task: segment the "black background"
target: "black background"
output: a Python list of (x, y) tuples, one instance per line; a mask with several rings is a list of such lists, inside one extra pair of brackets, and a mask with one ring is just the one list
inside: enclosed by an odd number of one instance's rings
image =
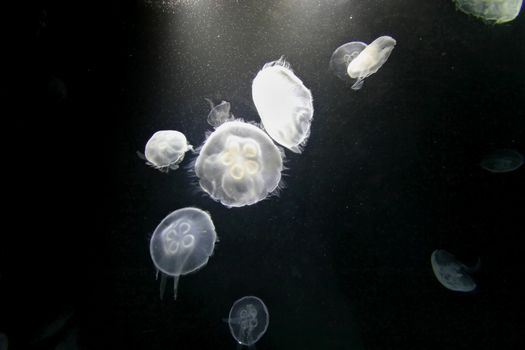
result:
[[(28, 10), (28, 35), (17, 37), (24, 57), (15, 91), (20, 98), (5, 128), (4, 212), (6, 220), (0, 248), (0, 330), (8, 335), (11, 349), (53, 349), (60, 344), (68, 349), (235, 349), (225, 318), (233, 301), (245, 295), (256, 295), (265, 301), (270, 313), (270, 328), (257, 345), (258, 349), (513, 349), (524, 348), (523, 252), (524, 170), (494, 175), (478, 166), (484, 155), (499, 147), (525, 151), (525, 18), (523, 14), (509, 24), (489, 25), (456, 10), (452, 1), (309, 0), (198, 0), (182, 3), (151, 1), (43, 2)], [(283, 55), (314, 96), (315, 111), (310, 140), (301, 155), (286, 151), (285, 189), (277, 196), (248, 207), (228, 209), (203, 194), (188, 166), (195, 155), (188, 153), (182, 168), (166, 175), (148, 167), (136, 156), (153, 132), (162, 129), (179, 129), (195, 147), (204, 142), (209, 108), (205, 98), (231, 101), (234, 116), (259, 121), (251, 99), (251, 82), (262, 65)], [(159, 286), (148, 250), (149, 238), (159, 221), (173, 210), (192, 205), (211, 212), (220, 240), (206, 268), (180, 279), (178, 300), (159, 300)], [(327, 69), (330, 56), (339, 45), (352, 40), (370, 42), (382, 35), (392, 35), (398, 43), (387, 63), (356, 92)], [(482, 259), (478, 291), (467, 294), (450, 292), (437, 282), (430, 267), (430, 255), (436, 248), (447, 249), (468, 265)], [(31, 345), (43, 326), (60, 315), (68, 309), (73, 315), (56, 335)]]

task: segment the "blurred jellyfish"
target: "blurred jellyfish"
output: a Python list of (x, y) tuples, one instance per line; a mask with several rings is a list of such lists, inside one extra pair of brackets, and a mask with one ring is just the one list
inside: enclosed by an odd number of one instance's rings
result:
[(234, 117), (230, 111), (230, 103), (226, 101), (222, 101), (219, 105), (214, 105), (212, 101), (208, 99), (205, 99), (209, 102), (211, 110), (208, 115), (207, 120), (210, 125), (216, 128), (228, 121), (233, 121)]
[(5, 333), (0, 333), (0, 350), (7, 350), (8, 348), (8, 338)]
[(480, 165), (484, 169), (490, 172), (497, 173), (501, 173), (510, 172), (515, 170), (522, 166), (524, 161), (523, 157), (520, 153), (515, 150), (505, 149), (501, 149), (494, 151), (483, 158)]
[(497, 24), (504, 23), (514, 20), (518, 15), (521, 9), (523, 0), (454, 0), (457, 7), (463, 12), (488, 22), (492, 22)]
[(431, 263), (434, 274), (440, 283), (448, 289), (453, 291), (468, 292), (474, 291), (477, 285), (469, 273), (474, 273), (479, 269), (481, 262), (479, 259), (475, 267), (469, 268), (460, 262), (451, 254), (444, 250), (437, 249), (431, 254)]
[(184, 134), (180, 132), (172, 130), (162, 130), (153, 134), (153, 135), (148, 141), (146, 145), (144, 154), (137, 152), (140, 158), (145, 159), (147, 164), (161, 171), (166, 173), (170, 170), (174, 170), (178, 169), (178, 164), (181, 163), (184, 158), (184, 154), (189, 150), (193, 150), (193, 148), (188, 142)]
[(301, 153), (301, 147), (305, 145), (310, 134), (310, 128), (313, 115), (313, 99), (310, 90), (306, 88), (300, 79), (294, 74), (286, 60), (282, 59), (267, 63), (254, 79), (252, 85), (252, 97), (265, 130), (278, 143), (296, 153)]
[(206, 192), (215, 200), (219, 201), (227, 207), (238, 207), (254, 204), (264, 199), (278, 188), (283, 167), (282, 153), (279, 149), (263, 131), (256, 126), (240, 121), (233, 121), (222, 124), (208, 137), (203, 146), (195, 163), (195, 171), (202, 189)]
[(268, 328), (269, 320), (269, 314), (266, 306), (261, 299), (254, 296), (246, 296), (234, 302), (234, 303), (230, 310), (228, 321), (229, 327), (232, 335), (239, 344), (249, 346), (254, 345), (264, 334)]
[(174, 299), (176, 299), (178, 282), (180, 276), (196, 271), (206, 265), (213, 252), (217, 237), (214, 225), (209, 214), (206, 212), (197, 208), (189, 207), (176, 210), (164, 218), (155, 230), (150, 242), (150, 251), (151, 257), (157, 269), (157, 272), (161, 271), (161, 280), (160, 297), (163, 297), (167, 276), (172, 276), (174, 279)]
[(365, 78), (377, 72), (389, 57), (396, 44), (396, 40), (389, 36), (381, 36), (368, 45), (362, 42), (351, 42), (338, 47), (334, 52), (331, 57), (329, 65), (334, 74), (343, 80), (356, 79), (351, 88), (354, 90), (358, 90), (362, 88)]

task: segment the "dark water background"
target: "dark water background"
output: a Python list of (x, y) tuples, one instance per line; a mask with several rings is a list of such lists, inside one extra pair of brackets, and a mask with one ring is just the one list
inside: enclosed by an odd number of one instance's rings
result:
[[(8, 335), (11, 349), (52, 349), (64, 339), (71, 339), (67, 349), (236, 349), (227, 326), (223, 321), (235, 299), (252, 294), (264, 300), (270, 312), (270, 326), (256, 349), (523, 349), (524, 309), (523, 264), (524, 168), (508, 174), (492, 174), (479, 168), (481, 157), (497, 148), (510, 148), (525, 153), (525, 15), (506, 25), (488, 25), (455, 10), (452, 1), (306, 0), (201, 0), (192, 5), (169, 6), (153, 1), (62, 2), (45, 0), (28, 11), (30, 38), (19, 38), (25, 53), (20, 103), (5, 133), (14, 139), (3, 149), (8, 165), (5, 174), (6, 225), (2, 233), (0, 276), (0, 330)], [(165, 175), (146, 166), (135, 154), (158, 129), (182, 130), (194, 146), (204, 142), (209, 107), (204, 98), (230, 101), (236, 117), (259, 121), (251, 99), (251, 81), (264, 64), (283, 55), (313, 94), (315, 111), (311, 136), (302, 155), (286, 152), (285, 188), (278, 196), (249, 207), (227, 209), (200, 192), (192, 174), (183, 168)], [(159, 286), (148, 250), (149, 237), (161, 219), (173, 210), (192, 205), (211, 212), (220, 240), (206, 268), (180, 279), (179, 300), (159, 300)], [(352, 40), (369, 42), (382, 35), (392, 35), (398, 43), (387, 63), (356, 92), (328, 71), (329, 58), (337, 46)], [(472, 294), (456, 294), (439, 285), (430, 267), (430, 255), (436, 248), (447, 249), (468, 265), (482, 258), (478, 292)], [(56, 336), (31, 345), (37, 331), (64, 309), (73, 314)]]

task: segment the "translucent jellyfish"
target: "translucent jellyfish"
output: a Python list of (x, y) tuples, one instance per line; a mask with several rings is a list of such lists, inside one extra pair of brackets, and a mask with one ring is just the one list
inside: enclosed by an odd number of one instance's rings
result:
[(234, 117), (230, 110), (230, 103), (226, 101), (222, 101), (219, 105), (214, 105), (212, 101), (208, 99), (205, 99), (209, 102), (211, 110), (208, 115), (207, 120), (210, 125), (216, 128), (224, 123), (228, 121), (233, 121)]
[(431, 254), (431, 263), (434, 274), (440, 283), (448, 289), (453, 291), (470, 292), (476, 289), (476, 284), (473, 278), (468, 274), (473, 273), (479, 269), (481, 263), (479, 259), (475, 267), (469, 268), (460, 262), (451, 254), (444, 250), (437, 249)]
[(246, 296), (236, 301), (235, 301), (230, 310), (228, 321), (229, 327), (232, 335), (239, 344), (249, 346), (254, 345), (264, 334), (268, 328), (269, 320), (269, 314), (266, 306), (261, 299), (254, 296)]
[(213, 252), (217, 237), (214, 225), (209, 214), (206, 212), (197, 208), (187, 207), (188, 208), (179, 209), (166, 216), (157, 227), (154, 232), (150, 242), (150, 251), (151, 257), (157, 269), (157, 273), (161, 271), (161, 280), (160, 297), (163, 297), (167, 276), (172, 276), (174, 279), (174, 299), (176, 299), (178, 282), (180, 276), (193, 272), (205, 266)]
[(184, 134), (178, 131), (170, 130), (162, 130), (153, 134), (146, 144), (144, 155), (137, 151), (138, 156), (148, 161), (145, 163), (163, 172), (167, 172), (170, 170), (175, 170), (179, 168), (178, 164), (181, 163), (184, 158), (185, 153), (189, 150), (194, 150), (188, 142)]
[(266, 134), (256, 126), (240, 121), (233, 121), (222, 124), (207, 138), (195, 162), (195, 172), (198, 177), (201, 188), (213, 198), (228, 207), (237, 207), (254, 204), (264, 199), (278, 188), (283, 167), (282, 153)]
[(368, 45), (362, 42), (353, 42), (347, 43), (337, 48), (332, 55), (329, 64), (331, 69), (335, 75), (344, 80), (349, 80), (349, 78), (356, 79), (351, 88), (354, 90), (358, 90), (362, 88), (365, 78), (377, 72), (389, 57), (396, 44), (396, 40), (389, 36), (381, 36)]
[(524, 161), (523, 157), (520, 153), (515, 150), (505, 149), (501, 149), (493, 152), (484, 157), (480, 164), (482, 168), (490, 172), (497, 173), (501, 173), (510, 172), (515, 170), (522, 166)]
[(482, 20), (499, 24), (508, 22), (514, 20), (518, 15), (521, 9), (523, 0), (454, 0), (458, 9), (465, 13), (476, 17)]
[(0, 350), (7, 350), (8, 348), (8, 340), (7, 336), (4, 333), (0, 333)]
[(265, 64), (263, 68), (254, 79), (252, 85), (252, 98), (265, 129), (272, 139), (281, 145), (296, 153), (301, 153), (301, 147), (305, 145), (310, 134), (310, 128), (314, 111), (312, 94), (292, 71), (288, 63), (282, 59)]

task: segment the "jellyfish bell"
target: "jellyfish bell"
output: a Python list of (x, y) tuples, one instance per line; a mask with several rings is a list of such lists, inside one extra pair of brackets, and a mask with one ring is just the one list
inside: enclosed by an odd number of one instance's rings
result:
[(265, 129), (271, 138), (281, 145), (296, 153), (301, 153), (302, 148), (306, 143), (310, 134), (310, 127), (314, 112), (312, 95), (309, 89), (305, 87), (302, 81), (295, 75), (286, 61), (282, 59), (265, 64), (252, 83), (252, 98)]
[(381, 36), (368, 45), (361, 42), (351, 42), (343, 45), (337, 48), (332, 55), (330, 62), (330, 66), (332, 70), (338, 77), (343, 78), (345, 69), (348, 77), (356, 80), (352, 86), (352, 90), (358, 90), (362, 88), (365, 78), (377, 72), (388, 59), (396, 44), (396, 40), (389, 36)]
[(269, 315), (267, 307), (260, 298), (253, 296), (246, 296), (236, 301), (235, 301), (230, 310), (228, 321), (230, 331), (235, 340), (241, 345), (252, 346), (264, 335), (267, 330), (269, 322)]
[(515, 19), (519, 14), (522, 6), (523, 0), (454, 0), (455, 3), (458, 9), (467, 14), (478, 18), (487, 22), (498, 24), (509, 22)]
[(228, 121), (233, 121), (234, 117), (230, 110), (230, 103), (226, 101), (222, 101), (222, 102), (216, 105), (209, 99), (205, 99), (209, 102), (211, 110), (208, 115), (207, 120), (210, 125), (216, 128)]
[(518, 151), (509, 149), (500, 149), (492, 152), (485, 156), (481, 161), (480, 165), (483, 169), (493, 173), (503, 173), (510, 172), (516, 170), (524, 164), (524, 158)]
[(195, 172), (199, 180), (199, 186), (215, 200), (228, 207), (238, 207), (254, 204), (264, 199), (277, 190), (281, 179), (281, 172), (283, 168), (282, 152), (261, 129), (254, 125), (237, 120), (222, 124), (211, 133), (203, 145), (195, 162)]
[(214, 225), (209, 214), (201, 209), (190, 207), (176, 210), (164, 218), (156, 228), (150, 240), (150, 254), (158, 273), (161, 272), (161, 284), (160, 297), (163, 297), (167, 276), (173, 277), (174, 281), (174, 300), (177, 296), (178, 282), (180, 276), (196, 271), (205, 266), (213, 252), (217, 237)]
[(476, 282), (470, 275), (478, 270), (482, 261), (480, 259), (474, 267), (468, 267), (459, 261), (450, 253), (444, 250), (438, 249), (433, 252), (431, 256), (431, 263), (434, 274), (440, 283), (449, 290), (461, 292), (471, 292), (476, 290), (477, 286)]
[(154, 133), (145, 146), (145, 150), (144, 154), (137, 152), (138, 156), (148, 162), (145, 163), (162, 172), (167, 172), (170, 170), (177, 170), (184, 157), (185, 153), (193, 148), (188, 142), (184, 134), (178, 131), (172, 130), (162, 130)]

